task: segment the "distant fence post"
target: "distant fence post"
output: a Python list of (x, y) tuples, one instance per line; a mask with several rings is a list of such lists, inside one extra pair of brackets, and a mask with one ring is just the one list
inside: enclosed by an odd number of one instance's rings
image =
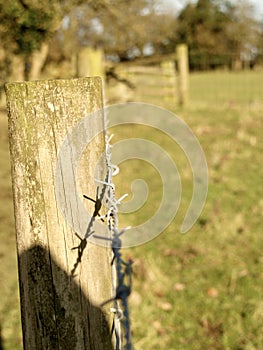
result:
[(77, 56), (77, 76), (80, 77), (95, 76), (99, 76), (104, 78), (104, 65), (103, 50), (99, 49), (94, 49), (89, 47), (85, 47), (80, 50)]
[(165, 104), (165, 105), (169, 106), (173, 108), (176, 106), (176, 88), (175, 83), (176, 79), (175, 72), (175, 66), (174, 61), (170, 60), (165, 60), (167, 61), (162, 61), (160, 65), (161, 66), (162, 74), (162, 78), (164, 83), (163, 92), (163, 96)]
[[(111, 250), (87, 242), (82, 257), (74, 276), (70, 274), (78, 256), (78, 250), (72, 250), (73, 247), (78, 246), (81, 242), (64, 218), (57, 205), (54, 187), (54, 170), (60, 145), (71, 130), (85, 115), (103, 108), (101, 78), (86, 78), (82, 79), (56, 80), (15, 83), (6, 84), (6, 89), (9, 117), (9, 130), (17, 241), (23, 337), (24, 350), (58, 350), (62, 349), (95, 350), (112, 349), (109, 327), (110, 315), (103, 313), (99, 306), (104, 301), (112, 297), (111, 270)], [(79, 186), (80, 198), (83, 193), (95, 197), (94, 170), (100, 152), (104, 150), (104, 138), (101, 133), (86, 151), (85, 158), (80, 161), (77, 174), (79, 184), (64, 188), (64, 192), (73, 191)], [(103, 112), (98, 112), (88, 127), (93, 132), (100, 130), (103, 123)], [(91, 212), (95, 204), (91, 204)], [(79, 142), (78, 138), (73, 142)]]
[(184, 106), (187, 104), (188, 100), (188, 95), (189, 73), (189, 69), (188, 52), (188, 48), (186, 44), (178, 44), (176, 48), (176, 55), (178, 74), (178, 91), (179, 105)]

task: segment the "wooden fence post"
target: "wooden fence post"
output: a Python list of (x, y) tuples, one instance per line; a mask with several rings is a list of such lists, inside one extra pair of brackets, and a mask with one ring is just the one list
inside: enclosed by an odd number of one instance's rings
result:
[(94, 49), (90, 47), (85, 47), (80, 50), (77, 56), (77, 76), (80, 77), (95, 76), (99, 76), (104, 78), (105, 75), (104, 70), (104, 57), (103, 50), (99, 49)]
[(160, 65), (161, 66), (162, 74), (162, 78), (164, 83), (163, 94), (163, 98), (166, 106), (169, 106), (173, 108), (176, 106), (176, 90), (175, 81), (176, 83), (175, 66), (174, 61), (171, 60), (167, 61), (162, 61)]
[(188, 48), (186, 44), (178, 44), (176, 48), (176, 54), (178, 73), (178, 83), (179, 105), (184, 106), (187, 104), (188, 100), (188, 95), (189, 73), (189, 69), (188, 52)]
[[(102, 302), (112, 297), (111, 270), (111, 250), (88, 242), (74, 275), (70, 274), (79, 256), (78, 250), (71, 250), (81, 243), (59, 209), (57, 204), (54, 187), (54, 171), (60, 146), (73, 127), (86, 115), (96, 110), (100, 110), (91, 121), (87, 133), (103, 129), (103, 108), (101, 78), (91, 78), (27, 82), (6, 84), (6, 89), (9, 117), (9, 131), (16, 227), (20, 289), (24, 350), (56, 350), (60, 349), (97, 350), (113, 349), (108, 323), (112, 321), (108, 311), (102, 310), (99, 306)], [(79, 183), (64, 189), (66, 193), (79, 186), (80, 197), (84, 194), (95, 198), (94, 169), (100, 152), (104, 150), (104, 137), (102, 132), (86, 150), (85, 156), (80, 162), (77, 176)], [(88, 210), (92, 214), (94, 207), (92, 203)], [(61, 174), (62, 178), (67, 174)]]

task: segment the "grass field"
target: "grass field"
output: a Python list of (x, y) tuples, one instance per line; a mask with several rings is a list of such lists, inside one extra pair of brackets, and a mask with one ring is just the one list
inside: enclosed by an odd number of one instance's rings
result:
[[(190, 170), (184, 155), (175, 151), (172, 141), (147, 128), (136, 128), (132, 133), (156, 142), (172, 156), (182, 177), (183, 190), (182, 204), (174, 221), (159, 237), (144, 245), (129, 249), (124, 253), (134, 258), (134, 286), (130, 301), (134, 345), (134, 349), (201, 350), (223, 349), (228, 350), (263, 350), (263, 238), (262, 234), (263, 200), (262, 134), (263, 120), (263, 71), (233, 73), (221, 72), (192, 74), (190, 80), (190, 102), (188, 108), (173, 110), (177, 115), (187, 122), (198, 138), (206, 154), (209, 170), (209, 190), (205, 208), (195, 226), (184, 236), (178, 232), (192, 193)], [(0, 123), (1, 219), (0, 226), (0, 279), (1, 285), (0, 320), (5, 350), (17, 350), (22, 348), (19, 312), (15, 244), (6, 118), (2, 112)], [(116, 180), (119, 195), (128, 192), (131, 180), (140, 177), (144, 178), (152, 190), (160, 188), (160, 179), (150, 167), (135, 160), (123, 167)], [(133, 215), (120, 216), (122, 223), (133, 225), (143, 221), (150, 216), (160, 196), (157, 190), (149, 195), (149, 203)], [(115, 140), (131, 137), (131, 128), (114, 129)]]

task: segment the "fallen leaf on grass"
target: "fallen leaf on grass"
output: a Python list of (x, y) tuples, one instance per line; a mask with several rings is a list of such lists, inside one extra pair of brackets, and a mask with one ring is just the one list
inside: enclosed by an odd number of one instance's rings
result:
[(164, 291), (160, 290), (155, 290), (154, 293), (157, 297), (162, 298), (163, 298), (164, 294)]
[(161, 302), (163, 303), (158, 303), (157, 306), (161, 309), (165, 311), (171, 311), (172, 309), (173, 308), (171, 303), (167, 302)]
[(153, 322), (153, 326), (156, 331), (158, 335), (163, 335), (167, 333), (167, 330), (161, 325), (160, 321), (157, 321), (157, 320)]
[(134, 291), (133, 291), (130, 296), (130, 300), (132, 304), (133, 303), (135, 305), (140, 305), (142, 301), (142, 297), (138, 292)]
[(163, 255), (166, 256), (177, 256), (178, 254), (178, 250), (169, 248), (163, 250)]
[(184, 290), (186, 286), (184, 285), (186, 284), (180, 283), (176, 283), (173, 288), (174, 288), (175, 291), (180, 291)]
[(218, 295), (219, 294), (217, 289), (213, 287), (212, 287), (207, 290), (207, 294), (209, 297), (216, 298)]

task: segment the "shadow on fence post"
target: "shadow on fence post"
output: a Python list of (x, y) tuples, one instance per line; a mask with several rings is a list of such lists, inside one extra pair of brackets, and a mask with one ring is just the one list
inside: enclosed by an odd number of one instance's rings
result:
[[(100, 78), (77, 79), (41, 81), (6, 84), (6, 88), (9, 116), (9, 133), (17, 242), (22, 322), (24, 349), (50, 350), (59, 349), (98, 350), (111, 350), (112, 346), (109, 331), (109, 323), (113, 321), (109, 311), (100, 310), (99, 306), (103, 301), (112, 297), (111, 250), (88, 242), (82, 256), (81, 262), (76, 270), (76, 278), (70, 275), (79, 253), (71, 248), (81, 243), (65, 220), (57, 205), (54, 187), (54, 171), (60, 146), (73, 127), (85, 116), (94, 111), (99, 111), (86, 128), (93, 135), (98, 130), (103, 130), (103, 117), (102, 84)], [(100, 134), (88, 148), (78, 167), (77, 183), (63, 190), (73, 192), (72, 196), (77, 195), (77, 187), (80, 192), (93, 196), (95, 192), (94, 176), (100, 176), (94, 170), (98, 158), (104, 149), (104, 135)], [(63, 178), (68, 174), (60, 174)], [(102, 167), (98, 172), (103, 173)], [(77, 138), (74, 142), (80, 142)], [(87, 208), (92, 212), (93, 208)]]
[[(35, 245), (19, 255), (19, 261), (20, 269), (23, 268), (23, 280), (20, 280), (21, 303), (24, 349), (37, 349), (41, 350), (68, 349), (113, 349), (111, 345), (111, 337), (106, 319), (101, 310), (90, 302), (76, 282), (64, 271), (59, 266), (49, 252), (39, 245)], [(54, 281), (53, 275), (59, 276), (60, 287)], [(61, 286), (64, 286), (64, 290), (61, 294)]]

